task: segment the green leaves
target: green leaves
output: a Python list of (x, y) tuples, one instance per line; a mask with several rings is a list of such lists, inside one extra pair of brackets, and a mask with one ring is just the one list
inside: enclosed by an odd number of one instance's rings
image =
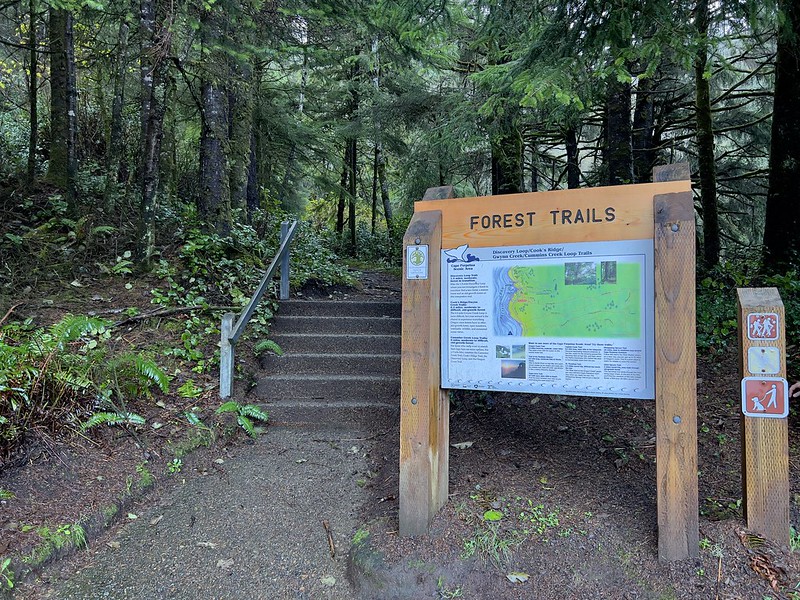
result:
[(268, 413), (262, 409), (254, 405), (242, 405), (235, 401), (227, 401), (218, 407), (216, 414), (235, 413), (238, 424), (245, 430), (247, 434), (254, 438), (257, 437), (258, 431), (253, 421), (255, 420), (267, 423), (269, 418)]

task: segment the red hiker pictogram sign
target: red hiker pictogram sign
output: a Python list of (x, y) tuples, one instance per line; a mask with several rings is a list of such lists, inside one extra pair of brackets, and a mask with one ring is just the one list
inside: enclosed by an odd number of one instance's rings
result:
[(742, 411), (745, 416), (754, 417), (784, 418), (788, 416), (789, 409), (788, 392), (788, 385), (786, 380), (782, 378), (758, 377), (745, 377), (742, 381)]
[(779, 336), (779, 316), (775, 313), (749, 313), (747, 316), (747, 331), (748, 339), (753, 340), (777, 340)]

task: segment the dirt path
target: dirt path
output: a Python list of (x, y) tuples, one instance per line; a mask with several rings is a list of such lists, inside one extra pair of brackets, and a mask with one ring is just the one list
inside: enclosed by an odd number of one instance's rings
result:
[[(740, 503), (738, 380), (734, 352), (731, 356), (699, 357), (698, 404), (701, 549), (699, 558), (668, 564), (658, 564), (655, 495), (654, 403), (557, 396), (455, 393), (451, 409), (451, 443), (470, 442), (450, 449), (450, 498), (433, 522), (430, 535), (407, 539), (397, 537), (398, 427), (396, 420), (355, 420), (349, 428), (311, 431), (288, 427), (272, 427), (257, 441), (199, 456), (193, 470), (187, 466), (185, 482), (154, 497), (157, 503), (129, 509), (138, 516), (93, 542), (90, 549), (46, 569), (47, 585), (23, 588), (20, 598), (201, 598), (526, 599), (575, 598), (670, 600), (687, 599), (798, 599), (800, 568), (796, 554), (746, 534)], [(800, 439), (797, 422), (790, 418), (791, 521), (800, 521)], [(365, 294), (396, 294), (398, 281), (374, 280)], [(329, 524), (336, 553), (332, 559), (323, 520)], [(482, 518), (488, 509), (503, 513), (494, 524)]]

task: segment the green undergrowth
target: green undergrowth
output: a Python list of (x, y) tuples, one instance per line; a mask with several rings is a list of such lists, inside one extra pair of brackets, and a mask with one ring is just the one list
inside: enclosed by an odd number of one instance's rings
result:
[(577, 518), (566, 514), (558, 506), (547, 506), (542, 502), (524, 496), (502, 496), (488, 490), (479, 489), (470, 493), (469, 497), (456, 505), (456, 511), (460, 519), (474, 531), (471, 535), (463, 539), (462, 560), (476, 557), (502, 571), (512, 567), (515, 550), (524, 544), (549, 543), (556, 539), (570, 537), (574, 535), (587, 535), (588, 523), (592, 515), (587, 513)]
[(731, 260), (722, 263), (710, 271), (699, 275), (697, 285), (697, 344), (699, 353), (712, 356), (722, 356), (737, 351), (737, 332), (738, 328), (737, 305), (737, 288), (773, 287), (777, 289), (784, 305), (786, 318), (787, 366), (789, 377), (800, 378), (800, 355), (792, 351), (800, 338), (800, 282), (797, 271), (793, 269), (784, 274), (774, 275), (765, 275), (760, 272), (759, 265), (753, 261)]
[(39, 429), (54, 433), (64, 428), (79, 431), (104, 423), (138, 423), (142, 419), (128, 409), (128, 401), (134, 398), (150, 398), (154, 389), (168, 391), (169, 379), (152, 358), (143, 353), (125, 352), (114, 354), (109, 351), (109, 342), (112, 335), (110, 321), (78, 315), (67, 315), (50, 327), (34, 327), (31, 321), (13, 322), (0, 327), (0, 457), (7, 457), (29, 432)]

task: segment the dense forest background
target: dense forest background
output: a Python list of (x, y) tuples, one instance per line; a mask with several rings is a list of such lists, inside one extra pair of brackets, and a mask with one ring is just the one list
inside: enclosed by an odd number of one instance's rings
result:
[(0, 254), (22, 249), (25, 230), (8, 224), (30, 225), (32, 191), (47, 191), (44, 209), (83, 223), (87, 232), (101, 224), (116, 227), (116, 245), (128, 241), (139, 265), (147, 266), (176, 224), (192, 220), (223, 236), (254, 219), (258, 210), (295, 212), (338, 233), (343, 247), (357, 254), (360, 236), (396, 234), (402, 230), (412, 204), (430, 186), (452, 184), (460, 196), (650, 181), (652, 165), (687, 160), (691, 163), (701, 235), (699, 253), (705, 268), (745, 256), (755, 265), (766, 251), (768, 268), (785, 271), (800, 243), (795, 185), (800, 164), (795, 140), (800, 134), (799, 2), (733, 0), (654, 1), (383, 0), (323, 1), (217, 0), (1, 0), (0, 5), (0, 175), (4, 226)]
[[(353, 268), (400, 265), (402, 236), (414, 205), (430, 186), (453, 185), (456, 197), (649, 182), (654, 165), (689, 162), (697, 217), (697, 341), (700, 363), (713, 375), (736, 370), (736, 286), (776, 286), (786, 307), (788, 378), (800, 379), (800, 280), (797, 275), (800, 225), (800, 0), (37, 0), (0, 0), (0, 466), (28, 462), (27, 450), (62, 436), (110, 435), (100, 425), (118, 425), (169, 444), (153, 432), (165, 422), (194, 446), (208, 444), (229, 426), (212, 420), (229, 416), (252, 436), (265, 417), (256, 406), (218, 401), (220, 315), (242, 310), (276, 251), (280, 220), (299, 217), (299, 234), (292, 243), (292, 283), (297, 291), (305, 283), (354, 284)], [(237, 385), (247, 390), (258, 378), (253, 356), (281, 350), (267, 338), (275, 303), (268, 298), (258, 309), (237, 351)], [(182, 455), (175, 451), (160, 470), (175, 473)], [(701, 424), (701, 431), (724, 441), (730, 433)], [(795, 428), (800, 414), (794, 405), (790, 419)], [(0, 557), (0, 578), (10, 562)]]

